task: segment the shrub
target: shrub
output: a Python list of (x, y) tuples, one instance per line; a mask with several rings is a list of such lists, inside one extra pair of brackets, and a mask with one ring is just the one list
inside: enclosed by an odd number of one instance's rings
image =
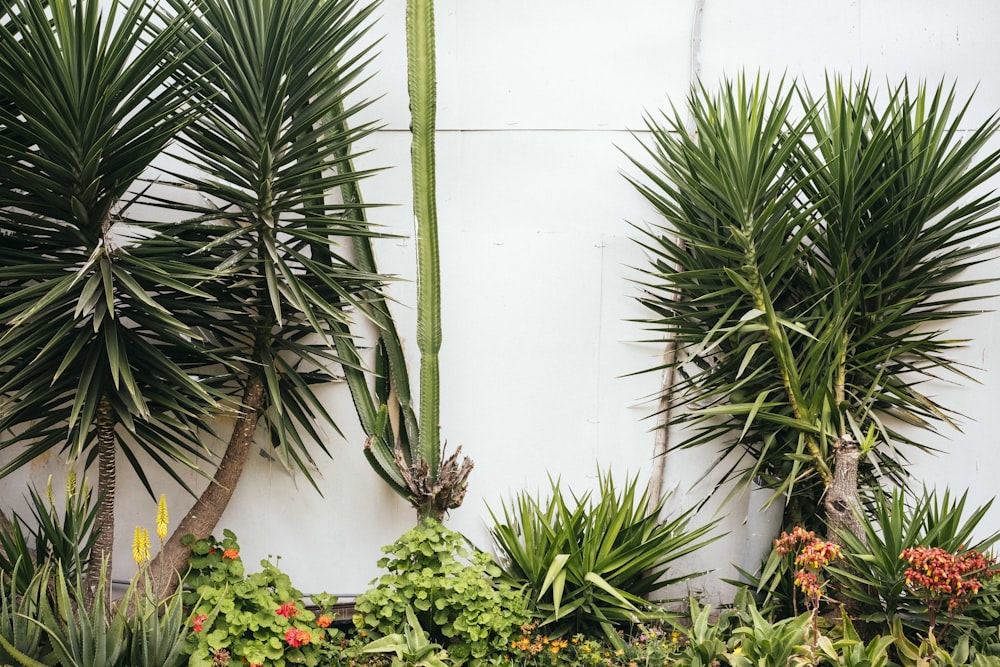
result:
[[(955, 499), (947, 490), (939, 497), (937, 493), (925, 491), (908, 506), (904, 492), (898, 489), (890, 494), (879, 492), (874, 495), (870, 510), (861, 520), (863, 535), (842, 534), (844, 567), (831, 567), (830, 571), (839, 582), (841, 591), (854, 602), (860, 619), (882, 623), (887, 628), (897, 617), (905, 626), (925, 633), (930, 621), (926, 603), (908, 587), (906, 573), (911, 564), (903, 556), (904, 552), (922, 547), (939, 549), (958, 555), (973, 551), (986, 554), (1000, 538), (1000, 533), (993, 533), (978, 541), (973, 536), (993, 501), (975, 509), (965, 516), (967, 492)], [(965, 596), (962, 607), (951, 621), (953, 625), (963, 628), (979, 625), (997, 625), (1000, 608), (996, 584), (989, 583), (975, 595)]]
[[(190, 656), (189, 667), (211, 667), (228, 663), (282, 667), (288, 663), (316, 666), (325, 645), (337, 631), (328, 629), (330, 616), (318, 616), (304, 606), (302, 593), (293, 587), (289, 577), (267, 560), (261, 560), (262, 571), (246, 576), (235, 535), (226, 529), (221, 542), (212, 537), (195, 541), (191, 535), (184, 539), (191, 548), (190, 570), (184, 581), (189, 590), (184, 594), (184, 603), (191, 611), (188, 618), (192, 631), (188, 636), (185, 650)], [(332, 605), (333, 598), (314, 596), (314, 601), (321, 600)]]
[(598, 497), (592, 501), (590, 492), (567, 502), (557, 479), (551, 482), (552, 497), (544, 503), (523, 493), (509, 507), (503, 504), (502, 521), (491, 511), (495, 525), (493, 533), (507, 578), (528, 592), (532, 604), (550, 635), (559, 636), (576, 633), (603, 634), (622, 649), (624, 645), (617, 633), (617, 628), (663, 620), (662, 612), (641, 597), (657, 589), (695, 574), (663, 579), (670, 563), (716, 539), (706, 537), (716, 523), (689, 529), (693, 509), (683, 513), (676, 519), (665, 522), (659, 518), (667, 498), (661, 499), (649, 510), (647, 492), (637, 492), (637, 476), (628, 481), (621, 493), (617, 490), (610, 474), (601, 475)]
[(433, 519), (425, 519), (393, 544), (381, 549), (390, 556), (380, 559), (379, 566), (389, 571), (372, 582), (372, 587), (356, 599), (354, 623), (359, 630), (370, 630), (382, 636), (394, 634), (407, 624), (406, 608), (412, 604), (418, 623), (430, 634), (430, 641), (443, 645), (453, 664), (470, 660), (476, 664), (488, 655), (507, 651), (514, 632), (528, 619), (522, 596), (507, 585), (496, 581), (502, 572), (489, 555), (472, 547), (464, 537)]

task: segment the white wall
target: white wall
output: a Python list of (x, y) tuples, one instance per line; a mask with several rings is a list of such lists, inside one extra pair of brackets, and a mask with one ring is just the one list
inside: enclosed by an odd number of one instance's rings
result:
[[(991, 0), (748, 1), (628, 0), (616, 3), (576, 0), (438, 0), (438, 189), (443, 281), (442, 436), (477, 462), (466, 503), (449, 522), (486, 548), (488, 507), (522, 489), (545, 489), (549, 473), (575, 488), (590, 488), (598, 466), (649, 476), (654, 442), (648, 397), (659, 388), (657, 374), (627, 375), (656, 363), (659, 346), (636, 343), (646, 334), (627, 319), (640, 317), (629, 267), (644, 263), (627, 224), (650, 220), (652, 213), (620, 175), (628, 166), (620, 150), (633, 151), (643, 112), (682, 104), (695, 68), (709, 85), (744, 68), (800, 77), (819, 88), (826, 72), (871, 71), (875, 81), (909, 76), (956, 79), (962, 92), (980, 86), (969, 120), (979, 122), (1000, 106), (1000, 85), (994, 73), (1000, 52), (1000, 6)], [(413, 512), (383, 486), (362, 457), (363, 434), (353, 419), (347, 387), (331, 386), (327, 393), (347, 437), (328, 436), (334, 459), (321, 461), (323, 497), (261, 457), (254, 456), (221, 527), (237, 531), (248, 564), (272, 553), (305, 591), (360, 592), (375, 574), (379, 549), (412, 524)], [(399, 205), (371, 211), (371, 218), (394, 233), (412, 233), (402, 0), (384, 0), (375, 33), (385, 33), (367, 96), (382, 96), (365, 115), (386, 125), (368, 140), (360, 167), (392, 166), (364, 184), (365, 200)], [(973, 338), (966, 359), (982, 369), (983, 387), (941, 387), (971, 418), (935, 460), (921, 459), (913, 470), (929, 482), (971, 488), (976, 503), (994, 495), (991, 475), (1000, 389), (995, 356), (1000, 316), (993, 314), (960, 325), (962, 333)], [(713, 458), (711, 451), (671, 454), (665, 468), (674, 508), (688, 507), (704, 499), (712, 481), (697, 483)], [(152, 528), (155, 506), (134, 480), (125, 479), (119, 492), (118, 567), (127, 574), (132, 529), (137, 523)], [(723, 569), (743, 556), (746, 498), (727, 507), (729, 537), (683, 567)], [(414, 247), (407, 239), (379, 242), (380, 266), (410, 281), (414, 275)], [(412, 282), (394, 284), (398, 320), (416, 369)], [(153, 484), (167, 493), (175, 521), (192, 500), (158, 476)], [(20, 496), (25, 474), (4, 481), (4, 497)], [(710, 577), (695, 586), (724, 597), (725, 587)], [(52, 461), (35, 465), (35, 479), (63, 466)], [(1000, 507), (991, 518), (1000, 527)]]

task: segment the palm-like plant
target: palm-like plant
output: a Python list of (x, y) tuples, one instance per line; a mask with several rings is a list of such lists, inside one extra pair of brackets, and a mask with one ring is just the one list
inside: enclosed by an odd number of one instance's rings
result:
[(921, 384), (942, 371), (962, 372), (950, 355), (961, 342), (946, 338), (942, 325), (974, 312), (959, 306), (969, 295), (961, 290), (985, 281), (958, 277), (996, 246), (975, 240), (996, 227), (995, 196), (977, 194), (1000, 169), (1000, 152), (976, 157), (997, 126), (995, 118), (961, 133), (966, 107), (956, 107), (953, 91), (900, 85), (879, 105), (866, 79), (853, 86), (832, 79), (819, 102), (794, 86), (742, 79), (726, 82), (718, 96), (699, 88), (687, 105), (698, 132), (689, 137), (680, 113), (647, 122), (653, 139), (647, 147), (649, 163), (634, 159), (645, 178), (633, 181), (665, 220), (644, 233), (642, 244), (650, 255), (641, 300), (654, 314), (644, 324), (676, 341), (678, 381), (666, 390), (673, 405), (683, 408), (668, 426), (684, 429), (679, 448), (721, 441), (723, 458), (736, 451), (741, 462), (724, 469), (724, 479), (758, 479), (791, 499), (792, 522), (811, 517), (820, 493), (832, 484), (834, 449), (849, 436), (861, 443), (871, 426), (876, 436), (867, 460), (882, 473), (899, 475), (903, 444), (922, 446), (898, 427), (899, 421), (929, 429), (955, 415), (921, 391)]
[[(187, 320), (227, 359), (217, 376), (221, 388), (240, 406), (236, 425), (211, 484), (180, 523), (151, 567), (158, 593), (168, 593), (191, 552), (180, 540), (186, 534), (207, 538), (223, 512), (243, 471), (259, 422), (265, 426), (280, 457), (312, 481), (310, 441), (327, 451), (316, 422), (334, 423), (315, 391), (316, 385), (337, 379), (332, 368), (357, 362), (355, 356), (338, 356), (338, 347), (350, 349), (350, 312), (366, 310), (365, 296), (379, 290), (379, 277), (356, 267), (340, 250), (337, 240), (373, 234), (357, 211), (361, 204), (336, 202), (329, 194), (366, 176), (351, 169), (349, 147), (372, 128), (349, 129), (347, 122), (362, 106), (344, 102), (357, 87), (369, 48), (355, 50), (373, 6), (358, 8), (352, 0), (197, 0), (185, 39), (192, 50), (187, 62), (206, 92), (202, 112), (180, 134), (186, 169), (176, 174), (184, 186), (198, 190), (206, 203), (186, 206), (193, 216), (175, 236), (176, 243), (188, 246), (188, 261), (220, 276), (201, 287), (212, 296), (208, 306), (190, 300), (181, 307)], [(188, 4), (183, 0), (170, 3), (179, 14)], [(157, 200), (171, 206), (177, 196)]]
[(180, 38), (187, 28), (183, 18), (161, 20), (148, 2), (109, 3), (102, 14), (100, 1), (19, 0), (6, 5), (5, 28), (0, 30), (0, 152), (4, 164), (0, 177), (0, 401), (0, 449), (15, 452), (0, 471), (4, 476), (47, 451), (60, 448), (71, 457), (100, 461), (98, 486), (101, 502), (94, 557), (109, 559), (112, 545), (116, 447), (120, 447), (145, 484), (137, 456), (141, 451), (176, 475), (176, 461), (193, 464), (204, 454), (193, 432), (213, 402), (211, 395), (184, 367), (198, 337), (162, 304), (175, 295), (204, 297), (185, 280), (197, 277), (176, 253), (163, 253), (160, 243), (130, 244), (138, 228), (125, 224), (125, 202), (140, 175), (190, 117), (191, 77), (183, 72), (185, 55)]

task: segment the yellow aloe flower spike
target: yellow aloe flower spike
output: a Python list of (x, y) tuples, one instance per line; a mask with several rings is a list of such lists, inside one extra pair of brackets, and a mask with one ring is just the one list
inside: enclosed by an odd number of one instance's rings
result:
[(156, 532), (161, 543), (164, 541), (167, 535), (168, 524), (169, 522), (167, 506), (167, 502), (164, 494), (161, 494), (157, 505), (156, 526)]
[(148, 531), (140, 526), (136, 526), (134, 534), (132, 549), (133, 557), (136, 563), (140, 565), (150, 559), (150, 544)]

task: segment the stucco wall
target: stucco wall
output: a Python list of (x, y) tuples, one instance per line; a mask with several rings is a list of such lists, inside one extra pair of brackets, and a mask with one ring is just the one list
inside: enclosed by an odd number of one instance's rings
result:
[[(653, 214), (620, 175), (642, 129), (642, 113), (681, 104), (696, 70), (709, 85), (744, 68), (802, 78), (819, 88), (825, 74), (870, 71), (875, 81), (911, 76), (957, 81), (961, 94), (980, 87), (968, 118), (978, 123), (999, 106), (1000, 6), (991, 0), (750, 1), (628, 0), (616, 3), (574, 0), (438, 0), (438, 189), (443, 283), (442, 436), (477, 462), (466, 502), (449, 523), (486, 548), (488, 509), (520, 489), (546, 489), (548, 475), (559, 476), (574, 489), (591, 488), (598, 466), (648, 477), (654, 465), (650, 395), (659, 388), (658, 374), (627, 375), (654, 364), (661, 352), (629, 318), (642, 317), (630, 279), (644, 256), (631, 240), (629, 223), (643, 224)], [(346, 386), (330, 386), (326, 392), (346, 437), (328, 434), (334, 460), (320, 459), (322, 496), (262, 456), (254, 456), (222, 524), (238, 533), (247, 563), (274, 554), (302, 590), (355, 593), (374, 577), (380, 548), (412, 524), (413, 512), (385, 488), (361, 456), (363, 434), (354, 419)], [(359, 167), (391, 167), (364, 184), (365, 200), (396, 205), (371, 211), (370, 219), (401, 235), (412, 233), (402, 0), (384, 0), (374, 34), (385, 34), (365, 94), (378, 99), (364, 115), (385, 125), (369, 139)], [(937, 391), (969, 416), (964, 433), (949, 433), (941, 457), (916, 460), (913, 471), (928, 483), (970, 489), (975, 503), (995, 494), (992, 452), (1000, 420), (995, 354), (1000, 314), (961, 323), (958, 332), (972, 338), (966, 360), (979, 368), (983, 386), (941, 386)], [(378, 243), (380, 266), (405, 280), (393, 285), (398, 320), (416, 369), (413, 242), (401, 239)], [(708, 451), (671, 454), (665, 464), (666, 488), (675, 490), (671, 507), (687, 507), (704, 499), (713, 480), (699, 481), (714, 455)], [(124, 469), (118, 503), (117, 574), (128, 575), (130, 537), (136, 523), (152, 527), (155, 505)], [(744, 556), (746, 498), (726, 507), (728, 537), (682, 567), (727, 569)], [(153, 485), (167, 494), (175, 521), (192, 500), (159, 475)], [(4, 481), (4, 497), (19, 497), (29, 471)], [(63, 473), (60, 461), (38, 462), (30, 473), (40, 482), (50, 472)], [(695, 585), (724, 598), (725, 587), (711, 577)], [(1000, 528), (1000, 507), (990, 519)], [(1000, 264), (982, 270), (1000, 274)], [(979, 304), (995, 310), (996, 300)]]

